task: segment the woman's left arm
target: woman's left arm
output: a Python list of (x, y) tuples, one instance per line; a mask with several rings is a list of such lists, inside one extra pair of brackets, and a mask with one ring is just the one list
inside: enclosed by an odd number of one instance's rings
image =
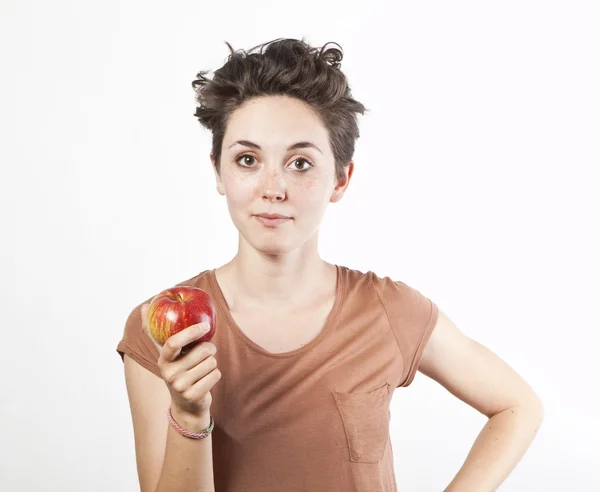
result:
[(478, 436), (458, 473), (444, 492), (482, 492), (495, 491), (507, 477), (521, 459), (534, 439), (543, 419), (543, 407), (539, 398), (521, 376), (493, 352), (462, 333), (440, 309), (436, 326), (423, 352), (418, 370), (444, 387), (453, 395), (485, 415), (489, 419)]

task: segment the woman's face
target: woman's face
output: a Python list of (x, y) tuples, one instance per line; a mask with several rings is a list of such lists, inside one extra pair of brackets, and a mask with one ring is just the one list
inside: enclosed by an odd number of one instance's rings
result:
[[(224, 136), (221, 155), (220, 176), (215, 172), (218, 192), (226, 197), (229, 211), (236, 227), (245, 240), (255, 248), (269, 254), (279, 254), (295, 250), (314, 238), (328, 203), (340, 201), (349, 182), (353, 168), (353, 162), (346, 169), (346, 179), (342, 182), (336, 182), (334, 157), (329, 142), (328, 132), (313, 109), (302, 101), (286, 96), (262, 96), (247, 101), (231, 115)], [(280, 214), (290, 218), (277, 225), (264, 224), (255, 215), (264, 214)]]

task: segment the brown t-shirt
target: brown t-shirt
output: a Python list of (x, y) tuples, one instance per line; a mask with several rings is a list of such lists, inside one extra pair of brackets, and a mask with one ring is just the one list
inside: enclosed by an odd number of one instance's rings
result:
[[(309, 343), (296, 350), (277, 354), (268, 352), (248, 338), (232, 318), (212, 269), (176, 285), (193, 285), (208, 292), (217, 307), (217, 328), (211, 343), (216, 344), (218, 365), (223, 377), (211, 390), (212, 398), (211, 412), (215, 422), (212, 438), (215, 492), (305, 492), (397, 492), (389, 431), (390, 413), (389, 405), (395, 388), (408, 386), (413, 380), (424, 348), (437, 321), (438, 308), (431, 300), (402, 282), (337, 265), (338, 279), (336, 300), (320, 334)], [(152, 297), (137, 306), (130, 314), (117, 349), (122, 358), (124, 353), (161, 378), (157, 363), (159, 353), (142, 329), (140, 307)]]

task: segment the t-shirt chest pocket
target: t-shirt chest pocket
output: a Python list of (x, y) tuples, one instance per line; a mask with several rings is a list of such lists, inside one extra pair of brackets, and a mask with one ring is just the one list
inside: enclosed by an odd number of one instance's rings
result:
[(376, 463), (382, 459), (388, 442), (390, 413), (389, 414), (390, 391), (391, 385), (387, 383), (382, 386), (373, 390), (365, 392), (353, 392), (347, 393), (334, 391), (335, 400), (339, 411), (346, 435), (349, 451), (350, 461), (357, 462)]

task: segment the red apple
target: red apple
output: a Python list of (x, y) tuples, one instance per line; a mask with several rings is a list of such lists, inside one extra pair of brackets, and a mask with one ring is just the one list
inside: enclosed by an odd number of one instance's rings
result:
[(182, 348), (181, 353), (185, 353), (201, 342), (207, 342), (211, 340), (215, 332), (216, 326), (216, 309), (208, 293), (198, 287), (184, 286), (177, 286), (165, 290), (157, 294), (152, 300), (148, 309), (147, 318), (149, 330), (155, 340), (162, 346), (169, 337), (192, 325), (208, 321), (211, 330), (200, 338)]

